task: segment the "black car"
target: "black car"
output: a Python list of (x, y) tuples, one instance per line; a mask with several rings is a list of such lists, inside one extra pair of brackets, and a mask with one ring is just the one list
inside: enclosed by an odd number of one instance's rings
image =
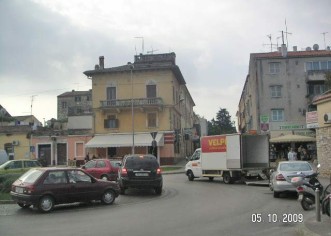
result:
[(163, 180), (160, 167), (156, 157), (154, 155), (146, 154), (136, 154), (134, 155), (128, 155), (123, 158), (122, 164), (119, 170), (118, 182), (120, 187), (120, 193), (125, 195), (125, 190), (129, 188), (146, 189), (154, 189), (156, 194), (160, 195), (162, 192)]
[(31, 169), (20, 177), (12, 184), (12, 188), (10, 193), (13, 200), (22, 208), (28, 208), (32, 205), (37, 208), (42, 212), (48, 212), (52, 210), (55, 205), (60, 204), (78, 202), (89, 202), (93, 200), (101, 200), (102, 203), (108, 205), (113, 203), (115, 199), (119, 194), (119, 188), (118, 184), (114, 182), (97, 179), (80, 169), (74, 168), (53, 168), (39, 168)]

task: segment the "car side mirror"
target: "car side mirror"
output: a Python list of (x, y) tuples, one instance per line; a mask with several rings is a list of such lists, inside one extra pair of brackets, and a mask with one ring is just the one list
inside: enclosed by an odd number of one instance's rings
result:
[(86, 167), (84, 165), (80, 168), (85, 169), (86, 169)]

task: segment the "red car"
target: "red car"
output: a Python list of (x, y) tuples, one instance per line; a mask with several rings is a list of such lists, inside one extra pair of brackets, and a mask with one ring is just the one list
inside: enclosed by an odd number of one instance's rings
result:
[(95, 177), (95, 178), (113, 181), (116, 181), (118, 176), (118, 170), (121, 164), (120, 160), (100, 159), (93, 159), (85, 164), (85, 165), (81, 167), (88, 173)]
[(83, 170), (75, 168), (53, 168), (39, 168), (31, 169), (20, 177), (13, 183), (10, 194), (13, 200), (22, 208), (28, 208), (32, 205), (37, 208), (42, 212), (48, 212), (52, 210), (55, 205), (67, 203), (80, 202), (89, 202), (93, 200), (99, 200), (104, 204), (108, 205), (112, 204), (119, 194), (119, 188), (118, 183), (96, 179), (83, 171)]

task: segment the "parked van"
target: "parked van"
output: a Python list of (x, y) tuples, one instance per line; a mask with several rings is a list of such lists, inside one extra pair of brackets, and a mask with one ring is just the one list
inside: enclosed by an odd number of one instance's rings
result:
[(5, 150), (1, 149), (0, 150), (0, 165), (1, 165), (9, 160), (9, 158)]

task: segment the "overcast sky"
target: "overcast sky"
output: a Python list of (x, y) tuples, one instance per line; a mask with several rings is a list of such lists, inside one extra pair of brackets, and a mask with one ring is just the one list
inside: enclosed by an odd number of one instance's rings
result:
[(242, 90), (247, 74), (250, 53), (270, 52), (270, 41), (267, 35), (271, 35), (273, 44), (281, 45), (281, 31), (286, 31), (285, 20), (286, 20), (288, 35), (289, 51), (294, 45), (300, 50), (318, 43), (321, 49), (325, 49), (324, 38), (327, 46), (331, 46), (331, 1), (325, 0), (205, 0), (69, 0), (0, 0), (0, 104), (13, 116), (28, 115), (32, 112), (42, 123), (44, 119), (57, 118), (57, 96), (67, 91), (76, 90), (87, 90), (91, 88), (91, 83), (82, 72), (93, 69), (102, 54), (105, 58), (105, 67), (119, 66), (133, 61), (135, 54), (143, 52), (142, 39), (134, 37), (144, 37), (144, 53), (154, 50), (158, 53), (176, 52), (176, 61), (186, 81), (187, 86), (196, 105), (194, 109), (195, 113), (209, 120), (215, 117), (220, 108), (226, 108), (234, 120)]

